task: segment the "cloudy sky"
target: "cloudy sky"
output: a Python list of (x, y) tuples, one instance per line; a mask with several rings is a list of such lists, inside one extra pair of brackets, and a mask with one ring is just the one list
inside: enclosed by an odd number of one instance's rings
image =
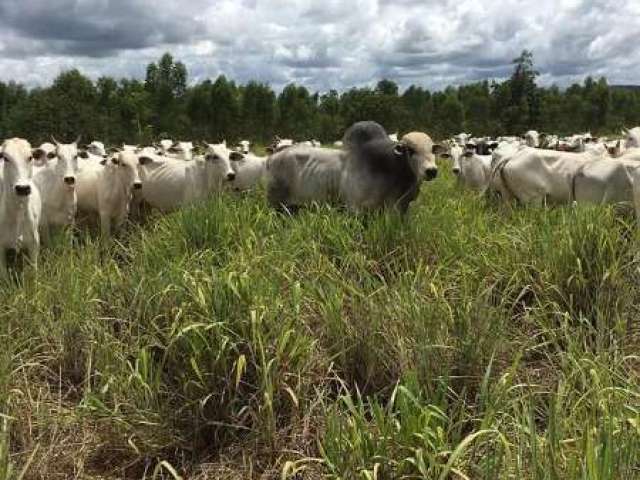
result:
[(557, 83), (562, 86), (590, 75), (607, 76), (612, 84), (640, 84), (640, 0), (281, 0), (0, 0), (0, 80), (17, 80), (29, 85), (48, 84), (59, 73), (74, 66), (95, 79), (101, 75), (143, 78), (146, 64), (168, 51), (187, 65), (192, 82), (223, 73), (240, 82), (255, 79), (271, 83), (276, 89), (293, 80), (318, 90), (373, 84), (379, 78), (392, 78), (404, 86), (414, 83), (435, 89), (480, 79), (506, 77), (511, 69), (510, 62), (524, 47), (533, 51), (543, 84)]

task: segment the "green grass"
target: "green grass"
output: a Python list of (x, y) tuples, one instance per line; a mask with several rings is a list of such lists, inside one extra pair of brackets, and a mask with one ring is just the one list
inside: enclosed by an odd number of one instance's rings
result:
[(87, 234), (75, 249), (61, 238), (43, 254), (37, 276), (27, 267), (14, 282), (2, 286), (0, 374), (0, 478), (252, 478), (433, 479), (624, 479), (640, 478), (640, 359), (638, 237), (633, 220), (604, 207), (540, 209), (510, 208), (457, 189), (448, 174), (425, 187), (405, 220), (388, 214), (361, 218), (323, 207), (311, 208), (290, 219), (268, 210), (260, 193), (228, 196), (132, 227), (108, 248)]

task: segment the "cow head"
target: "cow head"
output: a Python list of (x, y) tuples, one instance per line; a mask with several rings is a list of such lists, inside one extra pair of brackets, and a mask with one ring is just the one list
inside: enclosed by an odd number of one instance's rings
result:
[(143, 156), (139, 156), (133, 151), (129, 150), (125, 150), (104, 158), (100, 163), (104, 165), (118, 175), (127, 189), (139, 190), (142, 189), (142, 183), (139, 172), (139, 166), (145, 164), (147, 160), (141, 160), (149, 157)]
[(104, 143), (97, 141), (93, 141), (87, 146), (86, 150), (90, 153), (97, 156), (103, 156), (107, 154)]
[(30, 144), (25, 139), (13, 138), (4, 141), (0, 150), (0, 160), (4, 165), (2, 179), (6, 194), (13, 194), (19, 198), (24, 198), (29, 196), (34, 188), (32, 183), (33, 167), (33, 158)]
[(436, 178), (438, 173), (438, 168), (435, 159), (435, 155), (440, 149), (440, 145), (434, 145), (433, 141), (427, 134), (420, 132), (412, 132), (403, 136), (401, 141), (396, 147), (396, 149), (404, 150), (407, 155), (412, 170), (418, 179), (423, 180), (430, 181)]
[(234, 152), (228, 149), (226, 143), (214, 144), (207, 144), (207, 147), (205, 155), (206, 168), (213, 174), (215, 178), (224, 181), (233, 181), (236, 175), (231, 166), (231, 159), (232, 155), (234, 158), (238, 155), (243, 155), (238, 152)]
[(625, 140), (625, 149), (636, 148), (640, 148), (640, 127), (635, 127), (631, 129), (623, 129), (622, 132), (623, 137)]
[(78, 170), (78, 163), (79, 153), (77, 145), (79, 138), (71, 144), (63, 144), (53, 139), (56, 145), (55, 155), (58, 159), (54, 169), (68, 190), (72, 190), (75, 188), (76, 178)]
[(462, 166), (460, 160), (464, 150), (459, 144), (455, 143), (449, 147), (449, 151), (441, 153), (441, 157), (446, 159), (451, 160), (453, 174), (457, 176), (461, 174), (462, 170)]
[(250, 150), (250, 142), (246, 140), (243, 140), (239, 142), (239, 151), (244, 154), (248, 154)]

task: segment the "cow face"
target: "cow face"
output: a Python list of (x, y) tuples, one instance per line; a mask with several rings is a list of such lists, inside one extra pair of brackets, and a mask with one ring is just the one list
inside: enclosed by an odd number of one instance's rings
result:
[(4, 191), (8, 194), (13, 194), (19, 198), (24, 198), (29, 196), (32, 192), (33, 158), (30, 144), (25, 139), (13, 138), (4, 141), (0, 150), (0, 161), (4, 164), (2, 180), (4, 184)]
[(239, 151), (244, 154), (248, 154), (250, 150), (250, 142), (246, 140), (243, 140), (239, 142)]
[(107, 154), (105, 147), (103, 143), (98, 141), (92, 141), (87, 147), (87, 151), (92, 154), (98, 156), (103, 156)]
[(538, 132), (534, 130), (529, 130), (531, 131), (526, 132), (524, 136), (524, 140), (526, 145), (530, 147), (535, 148), (539, 146), (539, 134)]
[(78, 163), (79, 153), (76, 142), (69, 144), (63, 144), (57, 143), (55, 153), (58, 159), (54, 169), (67, 189), (71, 190), (75, 189), (76, 177), (78, 170)]
[(408, 162), (413, 172), (419, 180), (431, 181), (437, 177), (438, 169), (435, 159), (435, 154), (440, 150), (439, 146), (434, 145), (432, 140), (427, 134), (420, 132), (410, 132), (402, 137), (401, 142), (397, 145), (403, 146), (408, 156)]
[(240, 152), (233, 152), (227, 148), (226, 143), (220, 144), (208, 144), (206, 153), (205, 155), (206, 167), (216, 178), (228, 181), (233, 181), (236, 175), (231, 166), (231, 158)]
[(452, 166), (452, 170), (453, 174), (457, 176), (461, 174), (462, 170), (462, 166), (460, 161), (461, 157), (464, 152), (463, 148), (460, 145), (456, 144), (451, 146), (448, 152), (441, 155), (444, 158), (451, 160)]
[(173, 140), (169, 139), (161, 139), (158, 143), (161, 150), (166, 154), (169, 150), (174, 144)]
[(110, 161), (112, 168), (116, 168), (117, 173), (120, 177), (126, 187), (135, 190), (141, 190), (143, 185), (139, 173), (139, 168), (142, 163), (140, 159), (145, 157), (139, 157), (135, 152), (125, 151), (112, 157)]
[(636, 148), (640, 148), (640, 127), (636, 127), (629, 130), (623, 129), (622, 134), (625, 141), (625, 149)]

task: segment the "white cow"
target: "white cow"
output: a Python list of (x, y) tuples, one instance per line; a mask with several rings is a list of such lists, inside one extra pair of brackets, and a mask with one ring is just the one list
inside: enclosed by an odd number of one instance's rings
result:
[(94, 140), (88, 145), (86, 149), (89, 153), (94, 155), (103, 157), (106, 156), (107, 152), (104, 143), (97, 141)]
[(571, 202), (573, 198), (572, 190), (574, 177), (581, 167), (590, 162), (602, 158), (589, 152), (581, 153), (562, 152), (525, 147), (515, 151), (512, 155), (504, 158), (498, 165), (494, 165), (493, 179), (504, 200), (515, 199), (523, 203), (542, 204), (559, 204)]
[(193, 160), (193, 142), (176, 142), (167, 150), (166, 155), (172, 158), (181, 159), (179, 160), (189, 161)]
[(398, 136), (398, 132), (397, 132), (389, 135), (388, 136), (391, 141), (398, 142), (399, 137)]
[(205, 199), (213, 193), (222, 191), (224, 184), (234, 180), (236, 175), (231, 166), (230, 157), (239, 154), (228, 149), (225, 144), (207, 144), (205, 157), (197, 157), (191, 162), (186, 162), (171, 158), (152, 156), (139, 157), (145, 160), (145, 164), (141, 171), (141, 176), (144, 186), (138, 201), (144, 201), (152, 207), (164, 212), (174, 210), (186, 204)]
[(242, 191), (251, 189), (263, 183), (265, 179), (266, 169), (266, 163), (267, 157), (259, 157), (249, 153), (238, 156), (231, 156), (231, 165), (236, 175), (234, 180), (230, 182), (231, 188), (236, 191)]
[(457, 145), (451, 149), (455, 151), (451, 158), (455, 161), (452, 170), (458, 180), (459, 184), (469, 189), (482, 192), (488, 187), (490, 182), (492, 169), (491, 165), (492, 159), (492, 155), (481, 155), (477, 154), (472, 150), (467, 150), (462, 153), (462, 148)]
[(133, 190), (141, 190), (143, 184), (139, 174), (139, 166), (145, 164), (145, 157), (138, 158), (134, 151), (124, 150), (105, 159), (91, 158), (83, 162), (77, 176), (77, 183), (76, 187), (78, 211), (98, 216), (103, 238), (109, 237), (114, 229), (120, 228), (128, 216)]
[(40, 239), (38, 229), (42, 207), (40, 194), (32, 179), (33, 171), (31, 146), (26, 140), (18, 138), (12, 138), (4, 141), (0, 149), (0, 162), (2, 166), (0, 173), (0, 276), (7, 276), (6, 261), (6, 252), (10, 249), (25, 250), (36, 269), (40, 246)]
[(625, 149), (634, 148), (640, 148), (640, 127), (635, 127), (629, 130), (625, 129), (622, 130), (622, 134), (625, 139)]
[(472, 135), (467, 133), (459, 133), (461, 134), (454, 135), (453, 138), (454, 142), (459, 145), (464, 147), (465, 146), (466, 146), (470, 139)]
[(533, 130), (528, 130), (524, 135), (525, 144), (530, 147), (535, 148), (539, 147), (540, 145), (540, 135), (537, 131)]
[(167, 154), (170, 148), (174, 145), (174, 141), (170, 139), (161, 139), (158, 143), (158, 145), (161, 150), (164, 154)]
[(574, 176), (572, 190), (573, 199), (578, 203), (588, 203), (603, 204), (627, 202), (633, 202), (634, 197), (633, 192), (634, 184), (633, 177), (634, 173), (640, 165), (637, 161), (628, 159), (615, 159), (607, 158), (589, 162), (581, 167)]
[(35, 169), (33, 181), (40, 191), (42, 202), (42, 213), (40, 219), (39, 230), (44, 243), (49, 241), (50, 227), (62, 227), (74, 224), (77, 207), (77, 199), (75, 187), (78, 170), (78, 160), (80, 155), (88, 157), (87, 152), (78, 152), (77, 141), (70, 144), (63, 144), (57, 143), (55, 151), (47, 154), (44, 150), (38, 149), (34, 150), (34, 158), (38, 158), (45, 162), (43, 166)]
[(239, 152), (240, 152), (244, 154), (248, 154), (250, 151), (250, 147), (251, 143), (247, 140), (243, 140), (239, 142)]

